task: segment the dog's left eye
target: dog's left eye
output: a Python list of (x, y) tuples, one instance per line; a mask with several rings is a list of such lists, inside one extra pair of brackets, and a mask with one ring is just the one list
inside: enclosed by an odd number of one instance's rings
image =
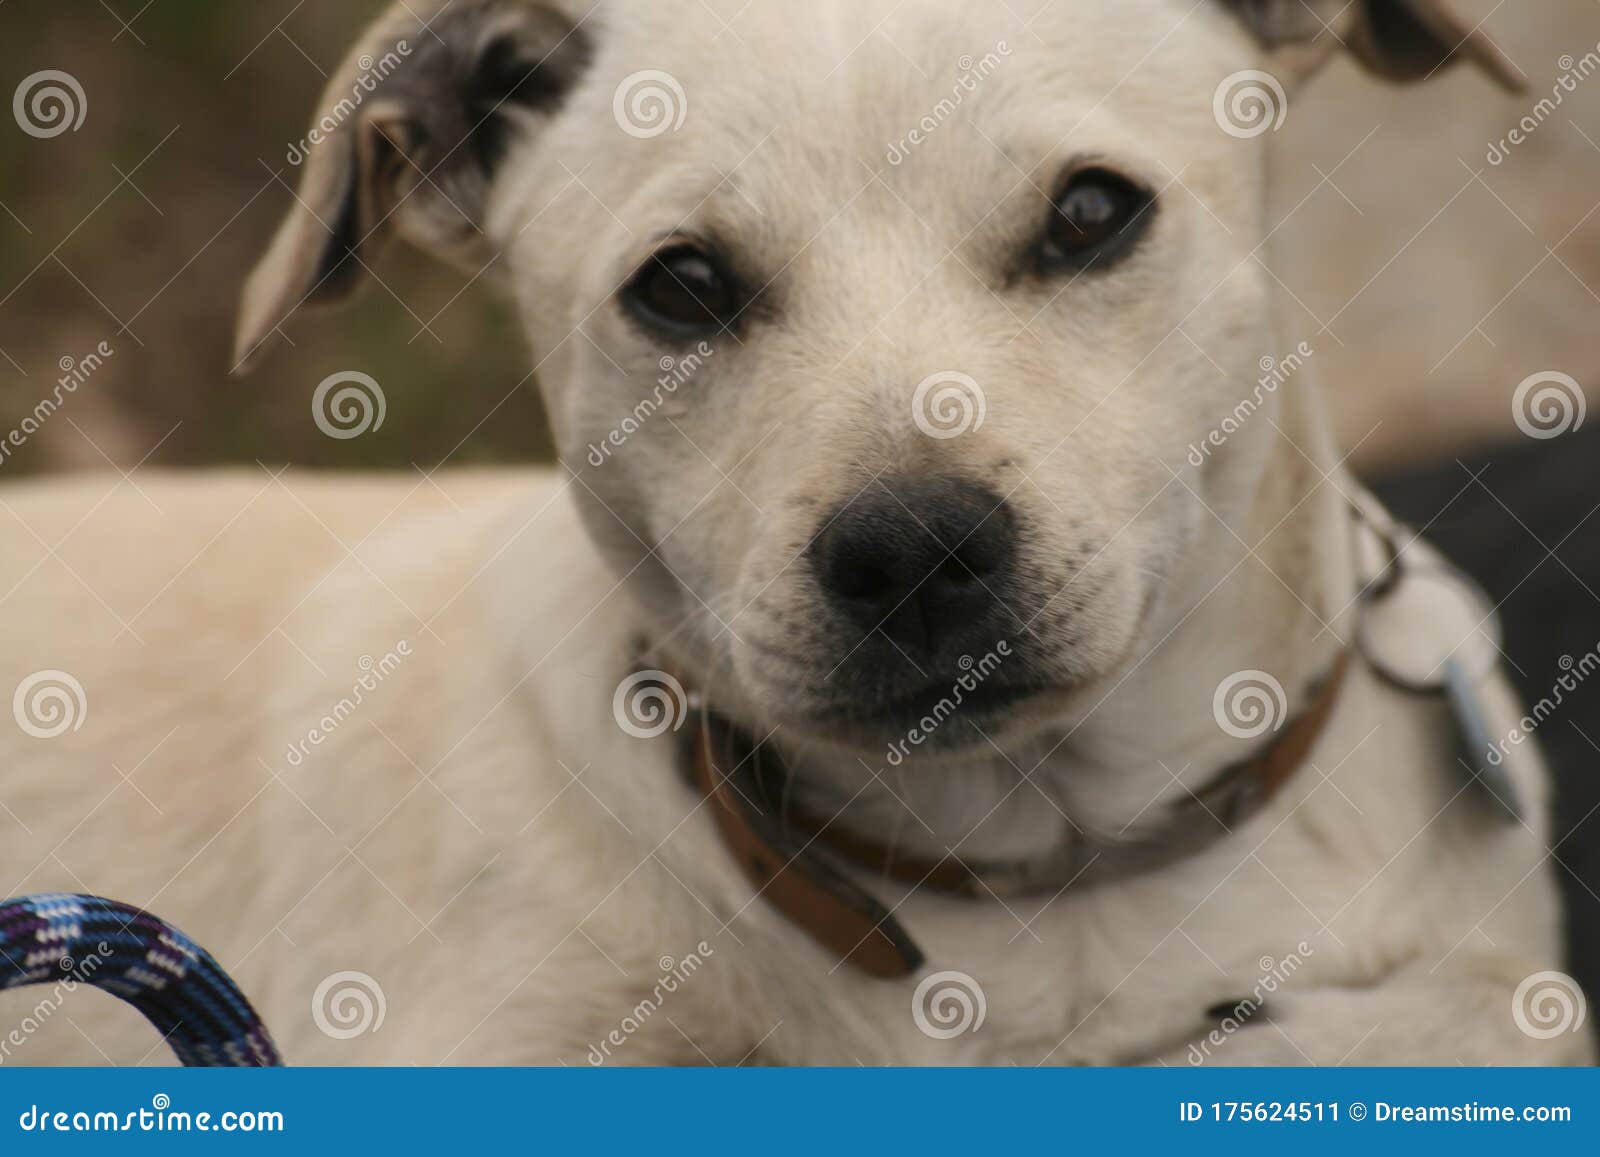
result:
[(1149, 193), (1126, 177), (1102, 168), (1081, 169), (1070, 178), (1052, 206), (1047, 236), (1040, 252), (1040, 264), (1047, 270), (1081, 268), (1119, 256), (1140, 234), (1153, 199)]
[(738, 313), (738, 296), (732, 281), (711, 257), (692, 245), (676, 245), (653, 255), (624, 288), (623, 298), (635, 316), (649, 325), (672, 336), (691, 336), (715, 333), (729, 325)]

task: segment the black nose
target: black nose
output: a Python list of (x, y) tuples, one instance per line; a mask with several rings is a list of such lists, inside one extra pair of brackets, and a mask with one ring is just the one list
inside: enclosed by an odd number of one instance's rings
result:
[(879, 480), (833, 515), (812, 546), (820, 584), (834, 606), (865, 631), (880, 628), (901, 647), (930, 651), (1000, 617), (1014, 553), (1012, 518), (1004, 500), (986, 487), (955, 479)]

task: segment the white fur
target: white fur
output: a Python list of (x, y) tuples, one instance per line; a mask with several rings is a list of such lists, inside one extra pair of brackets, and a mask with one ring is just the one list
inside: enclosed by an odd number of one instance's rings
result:
[[(1077, 828), (1134, 832), (1254, 745), (1225, 735), (1212, 716), (1213, 689), (1233, 671), (1267, 669), (1298, 699), (1350, 637), (1356, 581), (1342, 472), (1307, 369), (1274, 395), (1203, 469), (1185, 456), (1295, 338), (1273, 322), (1271, 278), (1252, 253), (1265, 234), (1259, 143), (1231, 139), (1211, 119), (1217, 80), (1260, 61), (1252, 42), (1218, 9), (1171, 0), (1044, 6), (1034, 20), (969, 0), (750, 5), (724, 33), (705, 5), (613, 1), (588, 17), (597, 58), (565, 108), (518, 149), (485, 214), (530, 335), (567, 471), (363, 479), (258, 473), (38, 482), (0, 492), (0, 584), (7, 598), (0, 688), (45, 667), (70, 671), (87, 689), (83, 728), (47, 742), (0, 728), (10, 892), (84, 889), (147, 905), (183, 926), (236, 972), (295, 1063), (586, 1063), (598, 1048), (618, 1063), (1182, 1063), (1210, 1027), (1204, 1009), (1243, 996), (1291, 953), (1302, 960), (1255, 1022), (1213, 1049), (1218, 1063), (1554, 1063), (1588, 1058), (1584, 1037), (1537, 1041), (1516, 1028), (1511, 993), (1528, 974), (1562, 965), (1545, 822), (1500, 825), (1455, 770), (1441, 706), (1391, 692), (1358, 664), (1308, 765), (1267, 809), (1201, 855), (1136, 880), (1036, 897), (959, 900), (870, 881), (940, 970), (969, 974), (987, 1001), (981, 1030), (937, 1040), (911, 1014), (916, 981), (875, 981), (840, 964), (753, 894), (681, 776), (676, 741), (631, 739), (613, 721), (612, 698), (643, 635), (760, 735), (770, 731), (842, 823), (918, 851), (983, 859), (1044, 857)], [(1022, 634), (1063, 686), (961, 750), (885, 769), (880, 744), (806, 723), (839, 656), (794, 628), (822, 613), (799, 555), (822, 515), (885, 470), (945, 469), (953, 463), (1013, 495), (1041, 591)], [(774, 279), (775, 313), (740, 341), (720, 340), (704, 368), (602, 468), (584, 457), (652, 385), (664, 350), (621, 320), (610, 294), (666, 230), (734, 237)], [(1081, 154), (1105, 158), (1163, 191), (1148, 243), (1118, 271), (1071, 286), (1006, 283), (999, 260), (1027, 234), (1061, 165)], [(138, 1060), (155, 1043), (126, 1012), (74, 1005), (15, 1053), (18, 1059)], [(938, 443), (917, 434), (908, 399), (919, 379), (951, 368), (983, 382), (990, 412), (981, 432)], [(623, 77), (649, 67), (672, 72), (691, 100), (683, 130), (641, 142), (616, 129), (611, 98)], [(348, 1041), (318, 1031), (310, 1007), (319, 980), (347, 968), (371, 974), (387, 997), (383, 1028)], [(956, 59), (1007, 43), (1005, 66), (900, 167), (882, 152), (949, 90)], [(411, 653), (297, 767), (286, 753), (402, 640)], [(661, 974), (694, 953), (705, 965), (641, 1017)], [(1511, 762), (1530, 803), (1544, 801), (1544, 772), (1528, 746)], [(603, 1042), (628, 1016), (640, 1021), (621, 1046)]]

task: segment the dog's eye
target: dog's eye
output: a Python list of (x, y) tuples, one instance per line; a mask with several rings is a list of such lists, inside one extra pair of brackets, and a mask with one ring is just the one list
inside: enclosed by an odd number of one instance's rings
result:
[(681, 245), (655, 253), (634, 276), (622, 292), (624, 300), (634, 313), (647, 324), (675, 335), (697, 335), (717, 332), (728, 325), (737, 314), (738, 302), (733, 283), (706, 254), (691, 245)]
[(1053, 205), (1046, 239), (1041, 251), (1041, 263), (1046, 270), (1080, 268), (1115, 257), (1127, 248), (1140, 232), (1152, 199), (1149, 193), (1125, 177), (1105, 169), (1093, 168), (1080, 171), (1071, 177)]

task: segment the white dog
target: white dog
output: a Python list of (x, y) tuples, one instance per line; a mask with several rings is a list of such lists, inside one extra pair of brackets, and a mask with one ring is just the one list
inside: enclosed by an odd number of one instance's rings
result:
[[(565, 469), (376, 479), (279, 473), (41, 481), (3, 491), (1, 685), (17, 689), (0, 785), (11, 891), (88, 890), (152, 908), (207, 944), (256, 1001), (292, 1063), (1560, 1063), (1590, 1058), (1563, 965), (1537, 755), (1519, 740), (1496, 749), (1525, 819), (1512, 823), (1462, 758), (1444, 696), (1399, 691), (1378, 670), (1431, 678), (1480, 622), (1416, 576), (1429, 557), (1367, 510), (1329, 441), (1310, 377), (1315, 346), (1274, 323), (1259, 119), (1340, 46), (1391, 79), (1421, 79), (1459, 56), (1504, 73), (1488, 42), (1425, 0), (942, 0), (732, 4), (633, 0), (409, 0), (377, 26), (339, 72), (308, 148), (300, 196), (244, 298), (241, 361), (305, 303), (337, 299), (366, 277), (383, 236), (394, 232), (504, 284), (526, 323)], [(159, 1045), (132, 1014), (76, 997), (55, 1015), (13, 995), (6, 1063), (159, 1057)], [(1474, 656), (1468, 719), (1493, 740), (1515, 708)], [(374, 385), (352, 377), (318, 391), (319, 421), (356, 420)], [(1552, 1032), (1551, 995), (1571, 1004)]]

